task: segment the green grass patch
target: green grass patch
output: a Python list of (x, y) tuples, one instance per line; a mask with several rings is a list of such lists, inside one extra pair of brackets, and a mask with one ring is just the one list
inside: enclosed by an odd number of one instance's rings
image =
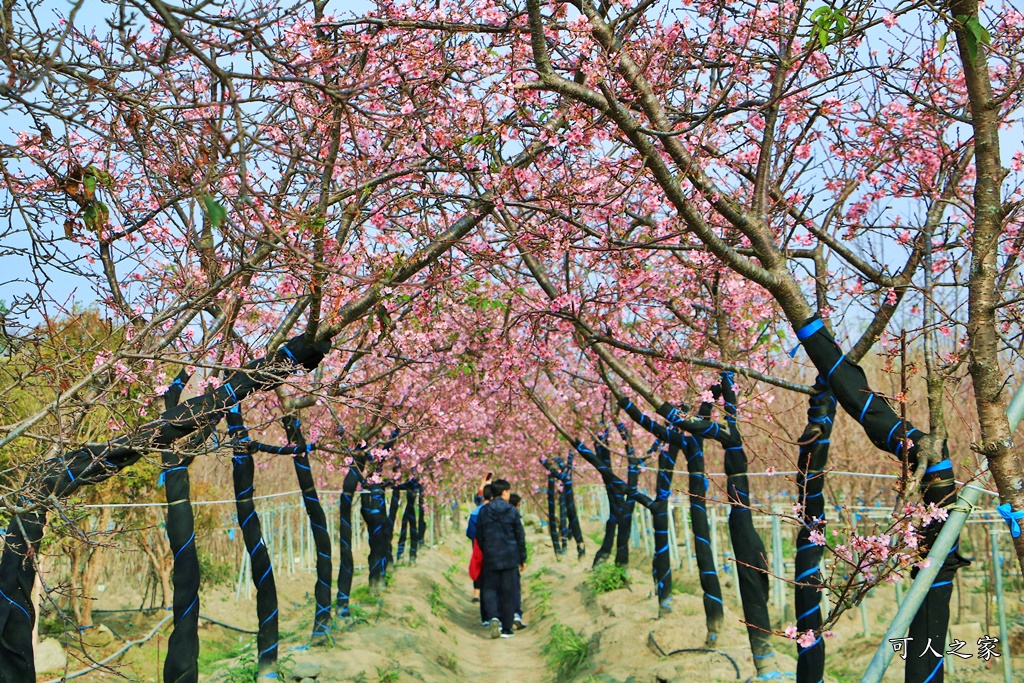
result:
[(589, 665), (589, 646), (587, 640), (579, 633), (562, 624), (554, 624), (551, 629), (547, 643), (543, 646), (542, 651), (547, 660), (548, 666), (557, 681), (561, 682), (570, 680), (577, 674)]
[(586, 580), (588, 588), (596, 595), (604, 594), (622, 588), (628, 587), (629, 583), (627, 569), (612, 563), (602, 563), (592, 569)]
[(446, 610), (447, 606), (441, 590), (441, 586), (436, 582), (432, 582), (432, 588), (428, 596), (428, 601), (430, 605), (431, 611), (435, 616), (442, 616)]
[(198, 662), (198, 669), (200, 673), (212, 673), (223, 668), (217, 664), (226, 659), (231, 659), (242, 655), (253, 647), (253, 643), (248, 641), (241, 643), (226, 643), (213, 640), (207, 640), (202, 643), (199, 653)]
[(398, 683), (401, 671), (400, 668), (388, 666), (387, 667), (375, 666), (376, 669), (379, 683)]
[(363, 619), (367, 619), (369, 616), (369, 611), (362, 606), (357, 604), (352, 604), (350, 601), (349, 610), (349, 617), (354, 620)]
[(535, 621), (539, 621), (551, 613), (552, 593), (544, 577), (547, 572), (546, 566), (536, 572), (527, 579), (527, 599), (533, 613), (531, 618)]
[(376, 598), (368, 585), (360, 585), (353, 589), (350, 596), (350, 603), (371, 603), (376, 602)]
[[(226, 648), (218, 648), (207, 641), (202, 644), (198, 663), (200, 673), (210, 673), (226, 671), (223, 683), (251, 683), (256, 677), (258, 672), (255, 640), (242, 643)], [(291, 680), (290, 672), (293, 661), (292, 655), (284, 655), (277, 660), (277, 670), (279, 677), (283, 680)], [(227, 659), (237, 659), (227, 668), (222, 662)]]

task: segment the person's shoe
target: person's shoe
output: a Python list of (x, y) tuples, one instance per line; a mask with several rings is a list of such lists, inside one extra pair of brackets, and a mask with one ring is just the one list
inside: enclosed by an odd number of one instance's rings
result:
[(481, 626), (486, 628), (487, 627), (490, 625), (490, 622), (485, 620), (481, 622)]
[(495, 618), (490, 621), (489, 626), (489, 632), (490, 638), (495, 639), (499, 638), (501, 635), (501, 623), (499, 619)]
[(473, 603), (479, 603), (480, 601), (480, 599), (475, 597), (470, 601)]
[(516, 630), (520, 630), (525, 629), (527, 625), (525, 623), (520, 615), (516, 614), (514, 617), (514, 623), (513, 625)]
[(509, 638), (513, 638), (516, 634), (513, 632), (501, 632), (499, 637), (505, 639)]

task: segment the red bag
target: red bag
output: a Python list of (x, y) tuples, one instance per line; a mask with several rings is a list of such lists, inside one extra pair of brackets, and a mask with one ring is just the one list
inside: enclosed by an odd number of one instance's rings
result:
[(474, 581), (478, 580), (482, 571), (483, 554), (477, 542), (474, 538), (473, 545), (473, 549), (469, 565), (469, 576)]

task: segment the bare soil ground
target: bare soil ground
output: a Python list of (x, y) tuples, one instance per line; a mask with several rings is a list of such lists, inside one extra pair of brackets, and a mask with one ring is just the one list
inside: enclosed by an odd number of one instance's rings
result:
[[(307, 648), (314, 607), (311, 594), (315, 577), (308, 572), (278, 573), (281, 627), (282, 680), (294, 680), (286, 673), (308, 667), (319, 670), (318, 683), (420, 681), (431, 683), (455, 681), (593, 683), (717, 682), (744, 680), (755, 674), (729, 573), (723, 572), (727, 622), (716, 653), (684, 652), (665, 657), (657, 653), (652, 641), (665, 652), (702, 649), (706, 633), (697, 580), (683, 569), (676, 573), (677, 592), (672, 616), (659, 620), (649, 577), (650, 560), (634, 550), (630, 587), (596, 596), (585, 586), (595, 544), (588, 539), (588, 555), (580, 561), (572, 554), (557, 561), (547, 536), (535, 528), (527, 530), (533, 554), (523, 579), (525, 618), (530, 626), (512, 639), (491, 640), (482, 627), (466, 571), (470, 544), (461, 536), (449, 536), (434, 548), (422, 550), (417, 567), (397, 566), (391, 586), (377, 599), (365, 589), (365, 574), (356, 573), (353, 608), (357, 618), (337, 630), (333, 647)], [(895, 610), (895, 592), (880, 588), (867, 604), (869, 636), (864, 637), (861, 613), (856, 609), (843, 617), (828, 645), (828, 683), (858, 681)], [(202, 629), (201, 682), (237, 683), (246, 679), (246, 667), (253, 659), (254, 637), (206, 621)], [(81, 681), (159, 681), (168, 627), (159, 636), (122, 656), (117, 674), (96, 672)], [(589, 660), (579, 673), (569, 678), (555, 678), (542, 651), (556, 622), (575, 630), (588, 644)], [(256, 628), (254, 599), (236, 600), (234, 590), (223, 587), (203, 592), (201, 613), (217, 621), (251, 630)], [(165, 616), (164, 612), (97, 613), (97, 618), (123, 639), (139, 637)], [(998, 683), (1003, 680), (999, 661), (985, 663), (977, 659), (956, 660), (947, 682)], [(975, 653), (974, 643), (984, 629), (984, 606), (966, 594), (963, 620), (969, 625), (955, 627), (954, 634), (970, 643), (963, 651)], [(783, 672), (795, 671), (795, 644), (782, 638), (776, 640), (778, 669)], [(97, 608), (114, 609), (138, 604), (139, 597), (109, 590)], [(122, 643), (119, 639), (89, 652), (96, 659), (114, 650)], [(896, 658), (885, 681), (903, 681), (901, 662)], [(1015, 630), (1015, 651), (1024, 655), (1024, 628)], [(1014, 657), (1016, 680), (1024, 680), (1024, 657)], [(1024, 613), (1016, 596), (1009, 610), (1013, 619)], [(58, 680), (61, 672), (40, 674), (38, 681)], [(596, 524), (587, 524), (587, 530), (596, 534)], [(81, 668), (73, 659), (68, 670)]]

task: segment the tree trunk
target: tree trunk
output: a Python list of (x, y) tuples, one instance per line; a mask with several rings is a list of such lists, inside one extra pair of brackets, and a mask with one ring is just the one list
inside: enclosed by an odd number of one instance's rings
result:
[[(963, 65), (974, 132), (976, 178), (973, 196), (975, 209), (971, 248), (972, 255), (969, 288), (967, 329), (970, 342), (970, 370), (981, 431), (981, 449), (987, 459), (1002, 502), (1015, 511), (1024, 511), (1024, 483), (1019, 452), (1015, 447), (1006, 414), (1007, 396), (1002, 393), (1005, 376), (998, 359), (999, 343), (996, 314), (1000, 298), (997, 288), (999, 241), (1004, 228), (1004, 213), (1001, 197), (1001, 184), (1007, 172), (1001, 166), (999, 143), (999, 105), (994, 100), (985, 47), (959, 18), (954, 28)], [(951, 15), (978, 21), (979, 0), (954, 0), (950, 5)], [(1012, 539), (1020, 566), (1024, 569), (1024, 533)]]
[(162, 596), (162, 606), (165, 610), (170, 609), (173, 605), (173, 590), (171, 584), (171, 577), (173, 565), (173, 559), (169, 557), (161, 559), (157, 571), (160, 581)]

